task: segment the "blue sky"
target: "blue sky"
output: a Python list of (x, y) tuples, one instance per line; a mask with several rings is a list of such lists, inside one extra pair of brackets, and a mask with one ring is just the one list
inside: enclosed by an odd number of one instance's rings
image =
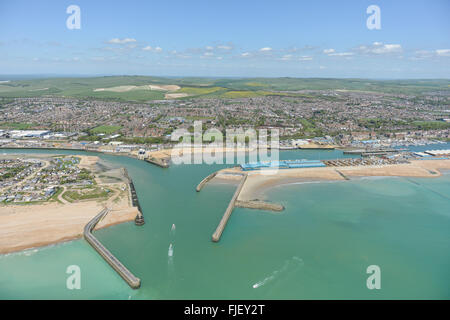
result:
[[(98, 1), (72, 0), (44, 1), (0, 0), (0, 74), (134, 74), (168, 76), (252, 77), (257, 76), (393, 78), (450, 78), (450, 0), (388, 0), (362, 0), (268, 1), (264, 0), (192, 1), (182, 0), (160, 1)], [(66, 7), (77, 4), (81, 11), (81, 29), (71, 30), (66, 27)], [(369, 15), (365, 12), (369, 5), (378, 5), (381, 11), (381, 30), (369, 30), (365, 24)]]

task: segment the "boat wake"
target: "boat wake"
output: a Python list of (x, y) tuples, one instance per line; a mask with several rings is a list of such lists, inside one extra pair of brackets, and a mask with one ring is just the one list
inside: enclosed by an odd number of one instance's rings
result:
[(168, 250), (168, 256), (171, 257), (173, 256), (173, 246), (171, 243)]
[(302, 259), (296, 256), (293, 256), (292, 258), (285, 261), (283, 265), (279, 270), (275, 270), (274, 272), (262, 280), (252, 285), (253, 288), (256, 289), (265, 285), (270, 282), (271, 282), (279, 277), (280, 275), (293, 272), (304, 265), (304, 263)]

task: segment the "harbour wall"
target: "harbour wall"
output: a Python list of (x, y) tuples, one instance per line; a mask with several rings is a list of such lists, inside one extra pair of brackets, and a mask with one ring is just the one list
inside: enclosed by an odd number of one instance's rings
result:
[(128, 284), (131, 288), (135, 289), (140, 288), (141, 280), (135, 276), (102, 244), (92, 233), (93, 230), (100, 220), (101, 220), (109, 213), (109, 209), (105, 208), (90, 221), (86, 225), (84, 229), (83, 235), (86, 240), (104, 259)]
[(243, 175), (242, 179), (237, 188), (220, 222), (212, 236), (212, 241), (214, 242), (218, 242), (228, 221), (235, 206), (236, 201), (244, 185), (247, 178), (247, 174)]

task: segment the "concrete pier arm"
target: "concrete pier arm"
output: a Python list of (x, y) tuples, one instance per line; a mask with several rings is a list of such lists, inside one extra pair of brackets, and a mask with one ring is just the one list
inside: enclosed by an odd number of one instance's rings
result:
[(149, 157), (147, 158), (145, 158), (144, 161), (145, 161), (152, 164), (156, 165), (162, 168), (169, 168), (169, 161), (165, 159), (161, 159)]
[(101, 244), (101, 243), (92, 233), (92, 231), (98, 223), (98, 222), (104, 218), (109, 211), (109, 209), (105, 208), (97, 215), (85, 226), (83, 235), (86, 240), (106, 261), (128, 284), (131, 288), (136, 289), (140, 287), (141, 280), (133, 275), (107, 248)]
[(201, 189), (205, 186), (204, 185), (211, 180), (216, 176), (218, 172), (215, 172), (209, 175), (200, 182), (196, 188), (197, 193), (198, 192), (202, 190)]
[(233, 210), (237, 199), (247, 178), (247, 175), (243, 175), (243, 176), (230, 202), (216, 230), (212, 236), (212, 241), (214, 242), (218, 242), (226, 225)]

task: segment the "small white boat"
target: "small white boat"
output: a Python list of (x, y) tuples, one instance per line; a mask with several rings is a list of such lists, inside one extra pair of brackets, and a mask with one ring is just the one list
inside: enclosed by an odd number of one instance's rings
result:
[(168, 252), (168, 256), (171, 257), (173, 256), (173, 246), (174, 245), (170, 244)]

